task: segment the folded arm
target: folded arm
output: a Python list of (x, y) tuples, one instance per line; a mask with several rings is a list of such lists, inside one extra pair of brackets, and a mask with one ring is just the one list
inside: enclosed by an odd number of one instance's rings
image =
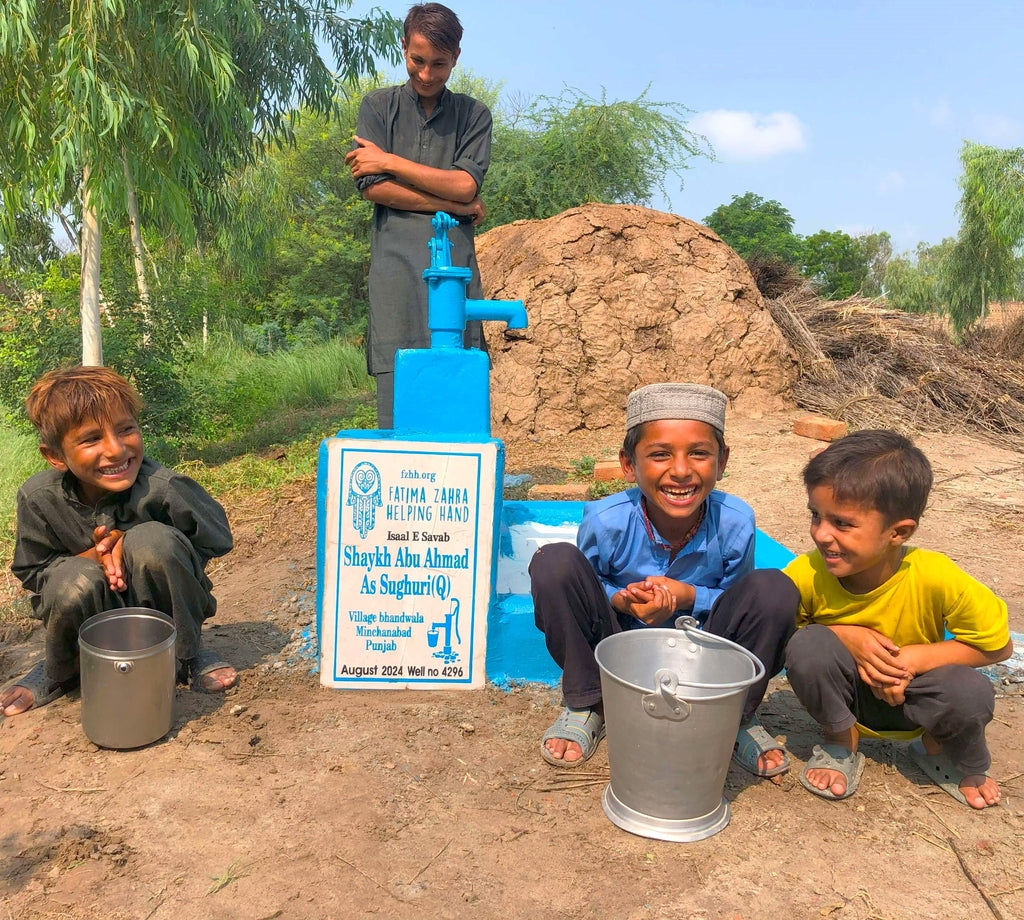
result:
[(474, 226), (482, 222), (486, 215), (486, 209), (481, 198), (475, 197), (468, 202), (445, 198), (403, 184), (395, 180), (384, 179), (367, 186), (362, 192), (362, 197), (375, 203), (398, 210), (425, 212), (443, 211), (461, 217), (472, 217)]
[(355, 136), (354, 140), (358, 146), (346, 155), (346, 161), (350, 166), (353, 179), (383, 174), (392, 176), (404, 185), (436, 197), (467, 204), (477, 197), (478, 189), (476, 180), (463, 169), (445, 169), (428, 166), (385, 151), (371, 141)]

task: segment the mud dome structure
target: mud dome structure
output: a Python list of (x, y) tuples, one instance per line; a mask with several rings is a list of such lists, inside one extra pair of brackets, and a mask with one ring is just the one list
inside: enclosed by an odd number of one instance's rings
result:
[(736, 407), (750, 411), (780, 408), (798, 370), (780, 331), (772, 319), (743, 260), (710, 229), (678, 216), (634, 206), (589, 204), (542, 221), (520, 221), (491, 230), (477, 240), (477, 254), (486, 298), (524, 301), (530, 325), (521, 332), (486, 323), (485, 332), (491, 359), (492, 420), (496, 437), (549, 437), (580, 429), (620, 428), (628, 392), (645, 384), (670, 380), (706, 383), (724, 391)]

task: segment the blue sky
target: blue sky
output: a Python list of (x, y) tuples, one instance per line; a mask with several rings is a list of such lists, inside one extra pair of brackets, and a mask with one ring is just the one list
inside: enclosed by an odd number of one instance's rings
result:
[[(717, 2), (529, 0), (508, 3), (484, 0), (452, 2), (465, 28), (460, 63), (487, 80), (502, 81), (505, 95), (557, 95), (566, 85), (598, 97), (604, 88), (609, 99), (636, 98), (649, 84), (651, 100), (681, 103), (693, 111), (689, 126), (710, 138), (718, 160), (694, 160), (681, 188), (670, 176), (668, 198), (653, 205), (698, 220), (747, 190), (782, 203), (793, 214), (797, 233), (839, 229), (851, 233), (888, 230), (896, 251), (911, 249), (920, 241), (933, 243), (956, 233), (960, 147), (965, 139), (1002, 147), (1024, 147), (1024, 85), (1019, 64), (1024, 56), (1024, 4), (1007, 0), (874, 2)], [(410, 3), (356, 1), (349, 16), (378, 5), (403, 19)]]

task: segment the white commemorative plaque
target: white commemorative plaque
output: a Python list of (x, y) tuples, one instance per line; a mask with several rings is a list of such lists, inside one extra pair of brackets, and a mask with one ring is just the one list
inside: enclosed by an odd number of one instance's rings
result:
[(483, 686), (487, 612), (489, 603), (497, 455), (495, 442), (449, 443), (339, 438), (328, 439), (320, 636), (322, 685), (334, 688), (424, 689)]

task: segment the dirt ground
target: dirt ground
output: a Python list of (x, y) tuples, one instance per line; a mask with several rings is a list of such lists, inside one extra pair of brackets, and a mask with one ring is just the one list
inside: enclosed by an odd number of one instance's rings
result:
[[(856, 797), (836, 804), (812, 796), (795, 779), (817, 736), (784, 681), (775, 681), (762, 711), (765, 725), (787, 743), (795, 769), (777, 786), (730, 767), (726, 791), (733, 814), (728, 828), (709, 840), (686, 844), (651, 841), (619, 830), (604, 817), (599, 796), (608, 776), (605, 744), (583, 772), (559, 773), (538, 756), (539, 738), (555, 714), (558, 691), (548, 687), (429, 692), (330, 691), (319, 688), (305, 646), (314, 611), (314, 484), (229, 508), (238, 548), (211, 570), (221, 604), (206, 643), (229, 656), (242, 672), (240, 686), (221, 699), (178, 689), (174, 726), (167, 739), (140, 751), (99, 750), (82, 735), (77, 695), (0, 724), (0, 918), (187, 920), (191, 918), (503, 918), (559, 917), (700, 920), (719, 918), (1024, 918), (1024, 774), (1021, 770), (1024, 707), (1019, 684), (1002, 684), (989, 736), (1004, 803), (975, 814), (925, 782), (898, 744), (864, 742), (869, 762)], [(917, 543), (944, 551), (1008, 600), (1013, 631), (1024, 629), (1024, 457), (965, 437), (930, 436), (919, 441), (935, 465), (937, 485)], [(807, 547), (805, 501), (798, 474), (814, 443), (790, 434), (792, 414), (729, 419), (732, 457), (723, 487), (753, 504), (763, 530), (796, 550)], [(573, 436), (552, 444), (508, 444), (508, 471), (557, 466), (615, 447), (609, 438)], [(11, 632), (0, 655), (0, 681), (15, 676), (40, 653), (42, 635)]]

